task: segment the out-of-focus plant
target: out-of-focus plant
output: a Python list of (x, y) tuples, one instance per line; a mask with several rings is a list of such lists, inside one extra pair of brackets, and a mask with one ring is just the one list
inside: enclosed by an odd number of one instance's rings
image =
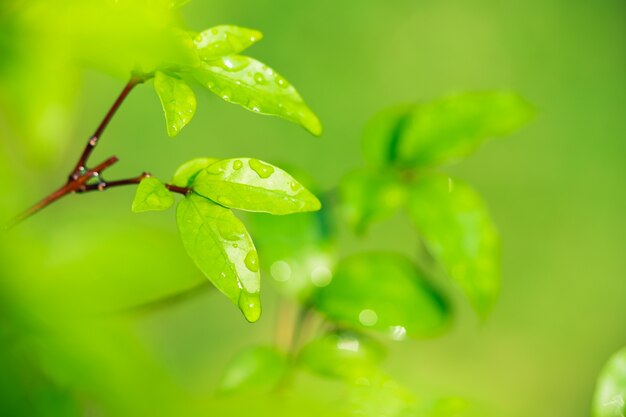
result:
[[(250, 381), (263, 381), (266, 389), (282, 382), (278, 377), (263, 379), (256, 373), (268, 368), (267, 363), (289, 364), (278, 368), (288, 376), (291, 369), (303, 369), (344, 382), (348, 400), (343, 405), (358, 416), (452, 416), (462, 412), (468, 404), (459, 398), (442, 399), (435, 402), (418, 401), (415, 396), (389, 377), (380, 366), (387, 350), (378, 337), (394, 340), (421, 339), (436, 336), (448, 330), (452, 312), (444, 294), (434, 285), (435, 275), (444, 272), (463, 292), (479, 316), (484, 320), (495, 303), (500, 283), (500, 245), (497, 231), (481, 198), (470, 186), (434, 169), (445, 163), (465, 158), (486, 140), (511, 134), (529, 121), (533, 114), (533, 108), (517, 94), (507, 91), (486, 91), (459, 94), (424, 103), (394, 107), (376, 114), (366, 126), (362, 140), (367, 166), (346, 174), (337, 188), (326, 193), (322, 211), (283, 218), (260, 215), (251, 216), (252, 229), (258, 232), (259, 251), (266, 262), (264, 266), (281, 293), (298, 304), (291, 329), (279, 328), (276, 332), (287, 333), (287, 343), (279, 336), (284, 349), (252, 348), (236, 358), (227, 371), (224, 382), (230, 392), (236, 390), (231, 375), (247, 375), (239, 380), (241, 390), (250, 389)], [(415, 261), (403, 255), (384, 251), (358, 253), (339, 259), (334, 238), (345, 223), (361, 235), (370, 225), (391, 216), (400, 209), (406, 210), (421, 241), (419, 261)]]
[(624, 417), (626, 414), (626, 348), (623, 348), (612, 356), (601, 372), (598, 381), (594, 399), (592, 415), (595, 417)]

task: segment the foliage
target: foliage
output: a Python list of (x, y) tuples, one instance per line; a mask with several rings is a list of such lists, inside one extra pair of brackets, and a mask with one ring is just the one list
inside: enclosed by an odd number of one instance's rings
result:
[[(129, 180), (106, 183), (99, 173), (79, 164), (73, 181), (88, 176), (74, 192), (83, 192), (118, 185), (138, 184), (131, 211), (138, 212), (167, 210), (175, 204), (175, 193), (183, 196), (176, 208), (176, 220), (185, 251), (208, 280), (240, 309), (250, 323), (261, 316), (261, 274), (268, 271), (283, 298), (296, 305), (296, 315), (287, 346), (252, 346), (234, 357), (225, 372), (219, 387), (220, 394), (249, 395), (253, 391), (276, 393), (288, 388), (294, 375), (303, 371), (338, 381), (345, 390), (341, 410), (359, 416), (454, 416), (464, 411), (465, 401), (454, 398), (428, 402), (418, 398), (384, 372), (381, 365), (388, 351), (385, 339), (396, 341), (434, 337), (448, 330), (454, 311), (432, 272), (405, 255), (381, 251), (363, 252), (342, 258), (334, 240), (343, 222), (362, 236), (373, 223), (385, 220), (399, 210), (406, 211), (430, 256), (461, 290), (482, 319), (489, 314), (497, 298), (500, 282), (498, 234), (483, 201), (469, 186), (433, 169), (466, 157), (488, 139), (511, 134), (532, 118), (532, 107), (516, 94), (508, 91), (487, 91), (454, 95), (429, 102), (392, 107), (373, 117), (364, 131), (363, 147), (367, 165), (347, 174), (336, 189), (322, 195), (323, 205), (311, 191), (286, 171), (255, 158), (195, 158), (179, 166), (168, 184), (148, 174)], [(151, 45), (138, 56), (131, 83), (152, 80), (164, 113), (168, 136), (178, 136), (196, 115), (195, 83), (223, 99), (257, 113), (272, 115), (297, 123), (316, 136), (322, 133), (321, 123), (292, 85), (267, 65), (240, 54), (263, 37), (259, 31), (230, 25), (217, 26), (200, 32), (185, 30), (168, 18), (160, 31), (162, 48)], [(167, 16), (187, 1), (156, 1), (157, 9)], [(106, 7), (110, 19), (134, 3), (124, 1)], [(246, 218), (257, 241), (259, 252), (244, 222), (234, 212), (249, 212)], [(111, 60), (124, 68), (126, 58)], [(79, 365), (72, 377), (84, 375)], [(607, 372), (609, 382), (615, 380), (612, 370)], [(72, 336), (72, 328), (63, 330)]]

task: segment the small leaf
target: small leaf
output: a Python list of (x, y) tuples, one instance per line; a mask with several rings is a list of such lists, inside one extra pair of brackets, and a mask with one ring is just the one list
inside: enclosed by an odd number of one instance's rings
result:
[(157, 71), (154, 80), (154, 86), (161, 103), (165, 116), (168, 135), (172, 137), (176, 136), (191, 120), (195, 114), (196, 106), (196, 99), (195, 95), (189, 86), (181, 79), (164, 74), (163, 72)]
[(301, 212), (316, 211), (322, 206), (317, 198), (283, 170), (256, 159), (247, 158), (223, 159), (211, 165), (197, 174), (192, 186), (193, 190), (199, 194), (229, 208), (258, 212), (265, 212), (273, 214), (285, 214)]
[(284, 354), (273, 347), (257, 346), (240, 352), (229, 364), (219, 384), (219, 389), (221, 392), (228, 393), (245, 390), (268, 391), (272, 389), (282, 380), (288, 369), (288, 363), (287, 358)]
[(169, 209), (174, 203), (174, 198), (172, 194), (161, 181), (153, 177), (147, 177), (140, 182), (137, 188), (134, 200), (132, 204), (132, 211), (136, 213), (151, 211), (159, 211)]
[(357, 170), (347, 175), (341, 182), (339, 189), (343, 209), (349, 223), (357, 233), (362, 233), (374, 222), (390, 217), (404, 204), (406, 197), (406, 191), (396, 174), (390, 171), (382, 172), (363, 170)]
[(196, 158), (182, 164), (176, 171), (171, 182), (171, 184), (181, 187), (190, 187), (198, 173), (205, 168), (218, 161), (216, 158)]
[(218, 205), (196, 194), (191, 194), (179, 203), (177, 211), (177, 220), (179, 229), (186, 251), (198, 267), (214, 285), (235, 303), (241, 310), (248, 321), (253, 322), (259, 318), (261, 312), (259, 295), (260, 287), (260, 277), (257, 253), (253, 243), (243, 223), (228, 209)]
[(594, 397), (593, 412), (593, 417), (623, 417), (626, 413), (626, 348), (624, 348), (613, 355), (600, 374)]
[(374, 166), (381, 167), (389, 165), (396, 160), (399, 142), (402, 135), (403, 129), (409, 116), (416, 105), (399, 105), (384, 110), (376, 114), (369, 120), (364, 129), (362, 141), (362, 146), (365, 158), (368, 162)]
[(407, 336), (418, 338), (432, 336), (441, 332), (447, 325), (449, 312), (446, 304), (440, 295), (429, 285), (424, 276), (409, 260), (400, 255), (381, 253), (361, 253), (341, 260), (329, 285), (318, 290), (314, 297), (315, 307), (329, 318), (342, 324), (361, 329), (370, 329), (385, 332), (393, 339), (400, 340)]
[(419, 177), (410, 190), (409, 213), (418, 231), (430, 253), (446, 270), (452, 279), (458, 283), (479, 315), (484, 318), (491, 309), (498, 295), (500, 280), (500, 248), (498, 234), (486, 208), (479, 195), (461, 181), (453, 181), (449, 177), (434, 174)]
[(529, 121), (534, 113), (533, 108), (517, 94), (505, 91), (494, 91), (492, 92), (477, 92), (460, 94), (417, 106), (407, 120), (402, 130), (402, 135), (399, 141), (398, 154), (404, 165), (419, 167), (436, 165), (466, 157), (488, 139), (508, 135), (514, 132)]
[(273, 70), (262, 63), (246, 56), (233, 55), (202, 64), (198, 67), (191, 69), (191, 73), (199, 83), (224, 100), (240, 105), (245, 108), (257, 113), (277, 116), (299, 124), (315, 135), (320, 135), (323, 129), (317, 117), (307, 106), (299, 94), (291, 84)]
[(206, 61), (214, 60), (225, 56), (237, 54), (243, 51), (263, 38), (262, 33), (256, 30), (230, 25), (220, 25), (201, 32), (194, 37), (194, 43), (198, 54), (200, 58)]
[(299, 363), (319, 374), (325, 376), (342, 379), (353, 382), (361, 378), (377, 375), (380, 371), (378, 366), (386, 354), (383, 346), (375, 340), (366, 336), (350, 332), (338, 332), (325, 335), (321, 338), (313, 341), (304, 347), (299, 356)]

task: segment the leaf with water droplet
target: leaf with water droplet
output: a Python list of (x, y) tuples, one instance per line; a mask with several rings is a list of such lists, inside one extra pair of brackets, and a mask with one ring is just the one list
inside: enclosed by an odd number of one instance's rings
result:
[(517, 94), (506, 91), (464, 93), (417, 105), (407, 118), (398, 141), (398, 157), (403, 165), (415, 167), (431, 166), (464, 158), (475, 150), (488, 139), (509, 135), (528, 122), (534, 114), (532, 106)]
[(236, 355), (228, 365), (223, 376), (219, 384), (219, 390), (223, 393), (230, 393), (242, 391), (247, 391), (268, 392), (277, 386), (285, 375), (289, 368), (288, 359), (285, 354), (281, 352), (274, 347), (264, 346), (256, 346), (247, 349)]
[(409, 214), (429, 252), (444, 268), (448, 274), (461, 288), (479, 315), (484, 318), (491, 309), (496, 300), (500, 284), (500, 247), (498, 233), (483, 202), (478, 194), (466, 184), (455, 179), (451, 187), (448, 176), (437, 174), (421, 175), (414, 183), (409, 191)]
[(154, 87), (160, 100), (165, 116), (168, 135), (172, 137), (176, 136), (191, 120), (195, 114), (196, 106), (196, 98), (194, 93), (185, 81), (174, 76), (167, 75), (163, 72), (157, 71), (154, 78)]
[(233, 215), (232, 211), (196, 194), (191, 194), (179, 203), (177, 211), (177, 220), (180, 233), (186, 250), (197, 266), (213, 284), (238, 306), (250, 322), (256, 321), (261, 313), (258, 296), (260, 289), (260, 275), (258, 271), (254, 271), (249, 268), (245, 261), (251, 252), (255, 252), (255, 248), (251, 238), (242, 222)]
[(190, 187), (196, 175), (201, 171), (219, 160), (215, 158), (204, 158), (196, 158), (188, 161), (181, 165), (176, 171), (171, 182), (171, 184), (181, 187)]
[(415, 338), (430, 337), (440, 333), (446, 328), (449, 320), (449, 307), (437, 290), (430, 285), (425, 276), (412, 262), (403, 256), (395, 254), (374, 252), (357, 254), (341, 260), (337, 266), (330, 284), (318, 290), (314, 296), (314, 304), (316, 309), (332, 320), (344, 325), (359, 329), (370, 329), (383, 332), (395, 339), (400, 339), (398, 329), (402, 329), (401, 337), (405, 335)]
[(319, 210), (321, 206), (319, 200), (286, 172), (265, 162), (249, 158), (235, 158), (222, 160), (213, 164), (199, 173), (195, 178), (192, 185), (193, 190), (203, 196), (230, 208), (258, 212), (265, 212), (273, 214), (286, 214)]
[(341, 207), (349, 223), (357, 233), (362, 233), (373, 223), (392, 216), (404, 203), (406, 198), (406, 191), (404, 186), (400, 181), (396, 173), (391, 171), (378, 171), (366, 169), (354, 171), (343, 178), (339, 187), (341, 202)]
[(262, 33), (256, 30), (247, 28), (230, 25), (220, 25), (203, 31), (194, 36), (194, 43), (199, 57), (206, 61), (211, 61), (225, 56), (238, 54), (263, 38)]
[(385, 348), (377, 341), (362, 334), (346, 331), (327, 334), (311, 342), (304, 347), (298, 357), (298, 363), (315, 372), (324, 376), (343, 379), (352, 382), (360, 378), (371, 377), (380, 373), (379, 365), (385, 355)]
[(232, 55), (209, 62), (202, 63), (199, 67), (190, 69), (191, 73), (199, 83), (227, 101), (237, 104), (253, 112), (281, 117), (301, 125), (314, 135), (320, 135), (322, 131), (321, 123), (315, 114), (310, 110), (294, 87), (273, 70), (260, 62), (246, 56)]
[(624, 348), (612, 356), (601, 372), (598, 380), (593, 402), (593, 417), (621, 417), (626, 415), (626, 348)]
[(174, 203), (174, 198), (172, 194), (161, 181), (153, 177), (147, 177), (142, 180), (137, 187), (135, 196), (132, 205), (132, 211), (136, 213), (151, 211), (161, 211), (170, 208)]
[(362, 143), (362, 147), (365, 158), (372, 166), (380, 167), (389, 165), (396, 161), (399, 142), (402, 135), (403, 129), (406, 124), (407, 116), (410, 115), (415, 106), (411, 104), (404, 104), (391, 107), (383, 110), (373, 116), (366, 124), (363, 132)]

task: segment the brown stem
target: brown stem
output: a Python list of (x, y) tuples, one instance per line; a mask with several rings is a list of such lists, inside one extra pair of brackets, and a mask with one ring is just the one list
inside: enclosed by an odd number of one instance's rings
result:
[[(109, 188), (121, 186), (132, 185), (140, 183), (144, 179), (152, 175), (149, 173), (145, 172), (140, 175), (136, 177), (125, 179), (107, 182), (105, 181), (98, 184), (93, 184), (87, 185), (79, 190), (80, 192), (103, 191)], [(191, 189), (187, 187), (181, 187), (169, 184), (165, 184), (165, 187), (170, 191), (184, 195), (190, 194)]]
[(81, 191), (87, 186), (85, 185), (88, 180), (97, 175), (118, 161), (117, 157), (114, 156), (109, 158), (100, 164), (84, 173), (79, 177), (66, 183), (66, 184), (23, 212), (11, 221), (5, 228), (9, 229), (29, 217), (63, 197), (73, 192)]
[(70, 177), (70, 181), (79, 177), (84, 170), (87, 162), (91, 154), (97, 145), (101, 136), (116, 112), (129, 94), (135, 86), (145, 81), (146, 77), (142, 77), (135, 75), (133, 75), (107, 113), (96, 130), (87, 143), (84, 150), (79, 159)]

